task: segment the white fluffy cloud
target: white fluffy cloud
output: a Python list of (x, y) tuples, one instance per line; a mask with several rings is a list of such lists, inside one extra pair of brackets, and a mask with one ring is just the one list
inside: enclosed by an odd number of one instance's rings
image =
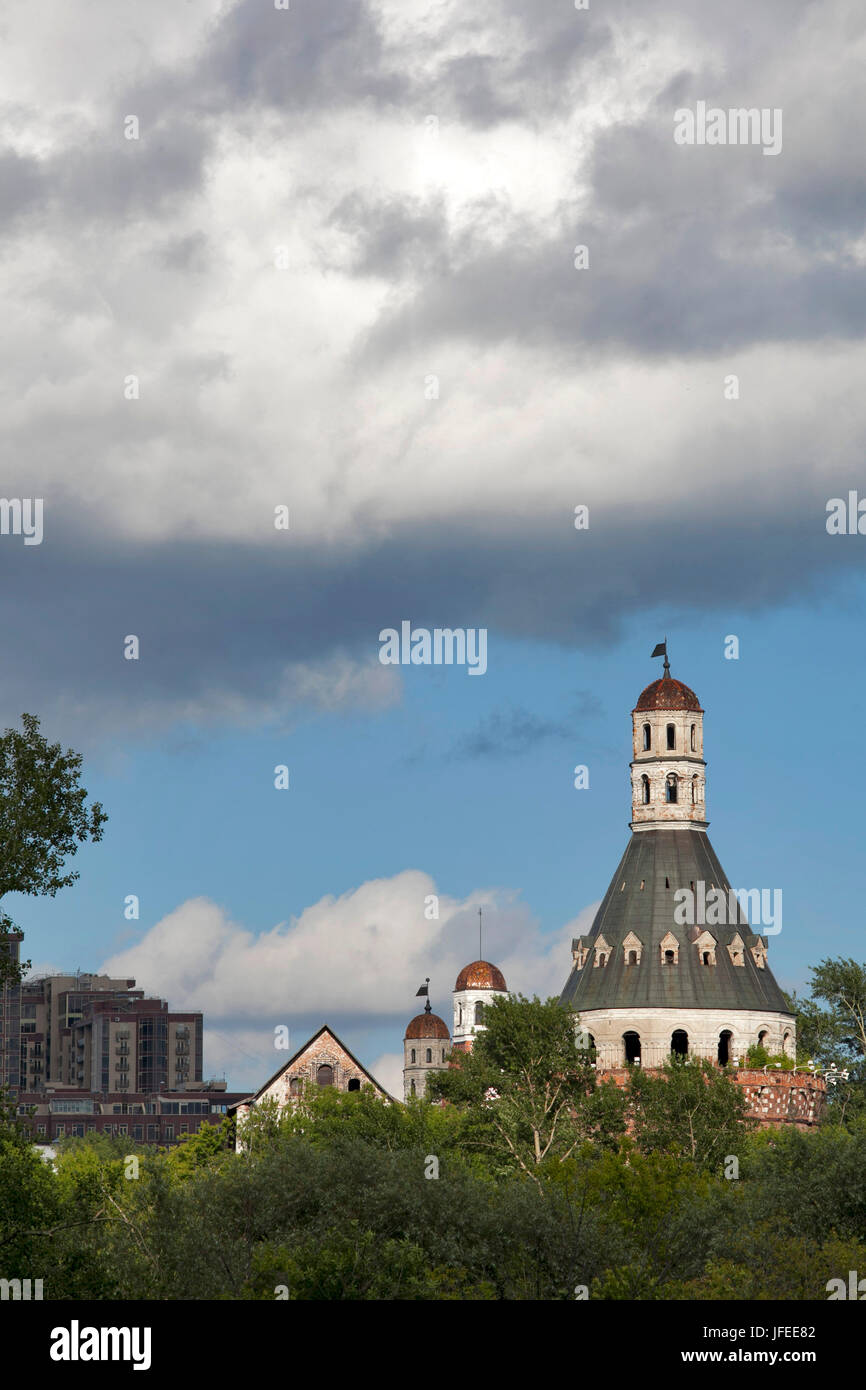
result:
[[(556, 933), (543, 937), (525, 905), (504, 894), (482, 889), (462, 901), (439, 894), (439, 920), (425, 918), (425, 905), (437, 893), (432, 877), (418, 870), (407, 870), (391, 878), (369, 881), (338, 898), (326, 897), (304, 910), (299, 917), (257, 935), (230, 919), (219, 906), (205, 897), (188, 900), (156, 924), (137, 944), (108, 958), (100, 969), (111, 975), (135, 977), (140, 987), (168, 999), (171, 1009), (203, 1011), (206, 1035), (206, 1071), (265, 1078), (286, 1058), (273, 1046), (274, 1029), (282, 1024), (290, 1029), (292, 1050), (322, 1023), (327, 1021), (353, 1050), (392, 1034), (397, 1043), (412, 1013), (422, 1005), (415, 997), (419, 984), (430, 975), (432, 1007), (450, 1024), (451, 994), (458, 971), (477, 956), (477, 908), (486, 906), (488, 922), (484, 953), (501, 967), (511, 990), (543, 997), (560, 992), (571, 966), (570, 941), (591, 920), (591, 907)], [(383, 1065), (393, 1086), (395, 1070), (390, 1050)]]

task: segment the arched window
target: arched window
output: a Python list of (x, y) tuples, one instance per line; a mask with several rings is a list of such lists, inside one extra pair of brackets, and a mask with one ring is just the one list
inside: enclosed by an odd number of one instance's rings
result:
[(767, 1030), (761, 1030), (758, 1035), (758, 1046), (766, 1049), (769, 1038), (769, 1034)]
[(708, 951), (704, 951), (702, 959), (704, 965), (710, 965), (712, 962), (711, 957), (711, 953)]
[(664, 953), (664, 964), (675, 964), (675, 952), (671, 949), (666, 949)]
[(667, 748), (672, 751), (676, 746), (675, 737), (675, 724), (668, 724), (666, 732), (667, 734)]
[(696, 725), (692, 723), (690, 731), (690, 746), (692, 752), (696, 751)]
[(643, 750), (647, 751), (651, 749), (651, 727), (649, 723), (645, 723), (643, 726)]
[(444, 1062), (446, 1058), (446, 1051), (443, 1047), (442, 1052), (442, 1061)]
[(426, 1062), (431, 1064), (432, 1060), (432, 1049), (428, 1048), (426, 1051)]
[(732, 1034), (730, 1030), (725, 1030), (720, 1033), (717, 1055), (719, 1064), (724, 1066), (728, 1064), (730, 1060), (730, 1050), (732, 1038)]
[(648, 804), (650, 801), (650, 785), (648, 775), (643, 775), (641, 779), (642, 799), (643, 804)]
[(641, 1050), (640, 1036), (636, 1032), (630, 1031), (623, 1035), (624, 1054), (626, 1065), (640, 1064)]
[(323, 1087), (333, 1085), (334, 1081), (334, 1070), (332, 1066), (328, 1064), (321, 1064), (317, 1070), (317, 1082), (318, 1086)]
[(297, 1096), (301, 1094), (301, 1081), (299, 1077), (295, 1077), (290, 1079), (290, 1095)]
[(414, 1096), (416, 1095), (416, 1084), (414, 1079), (410, 1082), (411, 1088), (411, 1095)]
[(416, 1049), (412, 1048), (410, 1054), (410, 1060), (413, 1065), (416, 1061)]
[(630, 950), (628, 953), (627, 965), (637, 965), (637, 954), (636, 950)]
[(351, 1092), (355, 1091), (359, 1092), (361, 1088), (361, 1082), (359, 1078), (351, 1078), (348, 1083), (348, 1091)]
[(479, 1001), (475, 1006), (475, 1024), (479, 1025), (483, 1023), (484, 1015), (484, 1003)]
[(603, 953), (599, 955), (599, 960), (598, 962), (600, 967), (605, 967), (606, 963), (607, 956)]
[(673, 1032), (671, 1040), (671, 1053), (677, 1056), (688, 1056), (688, 1036), (686, 1031), (680, 1029)]
[(691, 784), (692, 796), (692, 804), (697, 804), (697, 796), (698, 780), (697, 775), (693, 775)]
[(463, 1008), (461, 1003), (458, 1007), (458, 1026), (462, 1026), (463, 1020)]
[(665, 798), (667, 803), (672, 804), (676, 804), (678, 799), (677, 790), (677, 786), (678, 780), (676, 774), (671, 773), (666, 777), (665, 792)]

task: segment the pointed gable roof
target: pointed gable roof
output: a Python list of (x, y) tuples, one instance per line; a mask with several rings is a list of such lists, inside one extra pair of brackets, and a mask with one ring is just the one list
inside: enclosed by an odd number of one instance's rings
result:
[(306, 1054), (325, 1036), (347, 1057), (354, 1066), (382, 1097), (393, 1101), (394, 1099), (367, 1069), (361, 1063), (328, 1025), (324, 1024), (252, 1095), (226, 1108), (230, 1112), (240, 1106), (254, 1105), (289, 1071), (297, 1068)]
[[(715, 966), (704, 965), (699, 951), (685, 949), (689, 929), (675, 922), (675, 892), (702, 881), (708, 893), (711, 885), (727, 894), (731, 886), (704, 830), (679, 827), (634, 832), (586, 937), (580, 939), (590, 950), (582, 970), (575, 963), (559, 1002), (578, 1012), (596, 1008), (640, 1007), (765, 1010), (788, 1015), (790, 1011), (767, 963), (759, 969), (749, 948), (762, 939), (751, 929), (740, 907), (738, 922), (710, 927), (718, 944)], [(640, 938), (643, 948), (639, 965), (626, 966), (624, 945), (630, 933)], [(670, 934), (679, 939), (678, 964), (663, 963), (664, 940)], [(610, 954), (604, 969), (591, 969), (592, 948), (603, 941)], [(735, 966), (727, 949), (739, 935), (744, 963)]]

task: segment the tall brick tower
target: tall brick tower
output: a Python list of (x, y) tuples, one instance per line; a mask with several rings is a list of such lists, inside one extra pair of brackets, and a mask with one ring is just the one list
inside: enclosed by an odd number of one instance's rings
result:
[[(743, 909), (744, 890), (733, 891), (707, 836), (705, 763), (703, 756), (703, 710), (693, 690), (671, 676), (666, 650), (664, 675), (643, 690), (632, 713), (633, 735), (631, 837), (588, 934), (572, 941), (573, 967), (560, 1001), (578, 1014), (580, 1030), (590, 1035), (603, 1070), (631, 1063), (657, 1067), (673, 1054), (715, 1059), (722, 1063), (745, 1057), (749, 1045), (760, 1043), (772, 1054), (795, 1055), (795, 1022), (767, 963), (767, 936), (752, 928)], [(754, 889), (746, 900), (753, 916), (760, 912), (761, 898)]]
[(425, 1096), (428, 1076), (431, 1072), (444, 1070), (447, 1065), (446, 1059), (451, 1047), (450, 1037), (447, 1025), (439, 1016), (432, 1012), (428, 996), (424, 1011), (413, 1018), (408, 1025), (404, 1037), (404, 1100)]

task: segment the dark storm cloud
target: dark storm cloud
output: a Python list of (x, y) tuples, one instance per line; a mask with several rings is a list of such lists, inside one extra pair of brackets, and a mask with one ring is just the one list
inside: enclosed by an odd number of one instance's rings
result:
[(0, 151), (0, 229), (13, 225), (19, 216), (37, 203), (43, 191), (43, 173), (36, 159), (20, 156), (12, 150)]
[(382, 37), (370, 6), (362, 0), (293, 0), (289, 11), (278, 10), (261, 0), (243, 0), (224, 15), (193, 76), (197, 101), (267, 105), (293, 112), (311, 106), (348, 105), (355, 101), (393, 101), (406, 91), (406, 80), (401, 74), (385, 71)]
[[(7, 651), (16, 654), (0, 671), (3, 722), (27, 708), (61, 720), (61, 731), (80, 718), (88, 740), (177, 721), (186, 701), (192, 715), (216, 695), (239, 702), (275, 700), (285, 663), (320, 663), (336, 650), (375, 663), (380, 629), (397, 625), (408, 613), (416, 626), (487, 626), (489, 669), (495, 669), (497, 636), (528, 638), (585, 650), (617, 641), (623, 621), (646, 603), (712, 614), (737, 608), (753, 611), (784, 600), (841, 568), (861, 565), (856, 546), (825, 534), (823, 500), (815, 496), (808, 505), (769, 524), (724, 524), (717, 510), (689, 522), (656, 520), (650, 528), (632, 530), (610, 523), (562, 544), (512, 528), (474, 537), (471, 547), (454, 534), (431, 539), (425, 528), (352, 556), (271, 549), (185, 542), (118, 553), (94, 543), (66, 548), (56, 539), (24, 552), (17, 536), (0, 541), (0, 610)], [(518, 716), (477, 732), (474, 755), (518, 750), (529, 741), (556, 736), (556, 727), (522, 720)], [(123, 660), (122, 639), (132, 632), (141, 638), (141, 660)], [(626, 583), (622, 557), (629, 555)]]

